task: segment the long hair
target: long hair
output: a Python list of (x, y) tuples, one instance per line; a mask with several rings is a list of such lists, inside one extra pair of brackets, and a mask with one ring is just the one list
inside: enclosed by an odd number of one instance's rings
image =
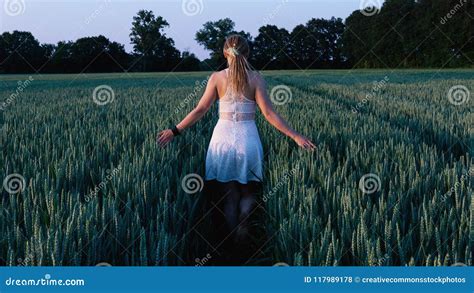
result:
[(247, 40), (243, 37), (239, 35), (231, 35), (226, 38), (224, 46), (224, 51), (228, 54), (229, 78), (230, 85), (231, 89), (237, 93), (243, 93), (248, 84), (249, 80), (249, 72), (251, 69), (250, 65), (247, 59), (249, 55), (250, 51), (249, 46)]

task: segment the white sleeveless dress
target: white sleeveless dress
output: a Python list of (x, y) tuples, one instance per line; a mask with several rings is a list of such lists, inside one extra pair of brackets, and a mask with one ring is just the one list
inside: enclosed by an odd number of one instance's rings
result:
[(218, 100), (219, 112), (219, 119), (214, 129), (207, 153), (206, 160), (206, 180), (216, 180), (221, 182), (238, 181), (239, 183), (246, 184), (250, 181), (262, 182), (262, 170), (263, 150), (261, 142), (255, 122), (256, 102), (241, 95), (233, 94), (229, 87), (228, 88), (225, 95)]

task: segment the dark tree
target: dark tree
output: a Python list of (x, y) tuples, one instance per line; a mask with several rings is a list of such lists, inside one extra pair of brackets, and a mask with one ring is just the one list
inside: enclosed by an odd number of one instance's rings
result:
[(179, 64), (177, 68), (177, 71), (200, 71), (200, 60), (193, 54), (188, 51), (183, 51), (181, 58), (181, 62)]
[(314, 68), (318, 68), (339, 67), (343, 59), (342, 52), (342, 38), (344, 31), (344, 26), (342, 19), (333, 17), (329, 20), (323, 19), (312, 19), (306, 23), (306, 29), (310, 36), (307, 40), (312, 45), (317, 56), (313, 56), (311, 61), (316, 60), (311, 67)]
[(344, 50), (355, 67), (379, 67), (400, 68), (423, 67), (453, 67), (472, 66), (474, 54), (474, 40), (473, 36), (474, 24), (474, 5), (473, 1), (439, 0), (386, 0), (379, 13), (372, 16), (365, 16), (359, 11), (353, 12), (346, 20), (346, 27), (343, 38)]
[(322, 19), (311, 19), (304, 25), (299, 25), (294, 28), (290, 36), (291, 42), (289, 52), (292, 63), (298, 68), (304, 69), (311, 68), (339, 68), (343, 66), (346, 58), (343, 54), (343, 44), (342, 40), (344, 31), (344, 25), (341, 18), (331, 18), (330, 20)]
[(123, 45), (109, 40), (103, 36), (81, 38), (73, 42), (60, 42), (55, 46), (49, 45), (45, 46), (45, 51), (49, 56), (50, 60), (43, 70), (44, 72), (71, 73), (75, 73), (82, 72), (86, 73), (93, 72), (120, 72), (126, 70), (129, 60), (129, 56), (124, 49)]
[(41, 44), (42, 50), (43, 48), (44, 57), (49, 60), (52, 58), (54, 53), (56, 49), (56, 46), (52, 44)]
[(13, 33), (5, 32), (0, 36), (0, 72), (9, 73), (34, 73), (40, 69), (48, 60), (47, 53), (45, 50), (30, 32), (13, 31)]
[(258, 36), (254, 39), (253, 46), (253, 52), (251, 58), (255, 67), (259, 69), (284, 69), (289, 67), (290, 61), (288, 55), (290, 40), (290, 34), (286, 29), (271, 25), (267, 25), (260, 28)]
[(203, 28), (199, 30), (196, 34), (195, 38), (197, 42), (203, 46), (207, 50), (211, 51), (211, 58), (220, 59), (222, 55), (222, 49), (225, 42), (225, 38), (233, 32), (235, 24), (231, 19), (227, 18), (213, 22), (209, 21), (204, 24)]
[(304, 25), (300, 24), (295, 27), (292, 31), (290, 35), (291, 42), (288, 53), (289, 53), (291, 63), (289, 64), (290, 68), (304, 69), (309, 67), (316, 59), (318, 57), (315, 52), (316, 48), (313, 48), (311, 45), (310, 35), (307, 31)]
[(352, 66), (365, 68), (374, 66), (376, 58), (371, 51), (375, 38), (373, 39), (370, 34), (371, 26), (375, 25), (374, 20), (376, 16), (368, 17), (364, 15), (358, 10), (355, 10), (346, 20), (346, 28), (343, 36), (344, 50), (350, 61)]
[(48, 72), (64, 73), (68, 73), (77, 72), (76, 66), (74, 61), (74, 57), (72, 54), (72, 49), (74, 45), (74, 42), (68, 41), (69, 42), (60, 41), (55, 47), (51, 59), (47, 68)]
[(174, 42), (170, 37), (169, 39), (163, 31), (163, 29), (169, 26), (168, 22), (160, 16), (155, 17), (152, 11), (140, 10), (133, 20), (130, 36), (135, 52), (140, 57), (133, 63), (141, 62), (144, 71), (163, 71), (172, 70), (180, 62), (180, 53), (174, 46)]
[(124, 49), (123, 45), (119, 44), (115, 42), (111, 42), (103, 36), (96, 37), (90, 37), (78, 39), (71, 47), (72, 64), (75, 72), (114, 72), (123, 71), (127, 65), (127, 54)]

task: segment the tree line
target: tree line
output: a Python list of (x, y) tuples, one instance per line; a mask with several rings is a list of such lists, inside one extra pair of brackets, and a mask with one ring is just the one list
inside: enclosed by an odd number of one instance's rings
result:
[(364, 11), (355, 11), (345, 20), (344, 45), (346, 49), (347, 58), (351, 60), (352, 66), (368, 68), (387, 67), (391, 68), (426, 67), (472, 67), (474, 58), (474, 1), (470, 0), (387, 0), (378, 14), (368, 17)]
[(185, 71), (216, 70), (225, 66), (222, 48), (226, 36), (233, 33), (241, 34), (248, 39), (251, 47), (251, 64), (257, 69), (282, 69), (359, 68), (466, 67), (471, 66), (474, 59), (473, 25), (474, 19), (474, 5), (472, 1), (462, 0), (387, 0), (382, 7), (355, 11), (344, 21), (340, 18), (323, 19), (316, 17), (289, 30), (272, 25), (266, 25), (259, 28), (258, 35), (254, 37), (248, 32), (235, 30), (235, 23), (229, 18), (207, 22), (196, 32), (195, 40), (210, 52), (210, 58), (201, 61), (191, 52), (178, 50), (173, 40), (166, 35), (165, 31), (170, 25), (163, 17), (154, 15), (153, 11), (141, 10), (133, 19), (130, 37), (134, 52), (128, 53), (122, 44), (111, 41), (103, 35), (81, 38), (75, 41), (62, 41), (55, 44), (42, 44), (29, 32), (16, 31), (0, 34), (0, 73), (28, 73), (37, 72), (56, 73), (146, 71)]

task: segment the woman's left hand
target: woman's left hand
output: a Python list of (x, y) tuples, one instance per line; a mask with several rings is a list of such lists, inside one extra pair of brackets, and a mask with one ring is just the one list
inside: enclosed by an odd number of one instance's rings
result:
[(295, 142), (302, 148), (310, 150), (314, 150), (316, 147), (309, 139), (302, 135), (297, 135), (294, 139)]
[(168, 143), (172, 141), (174, 137), (174, 135), (171, 129), (167, 129), (160, 132), (157, 137), (157, 142), (160, 147), (165, 147)]

